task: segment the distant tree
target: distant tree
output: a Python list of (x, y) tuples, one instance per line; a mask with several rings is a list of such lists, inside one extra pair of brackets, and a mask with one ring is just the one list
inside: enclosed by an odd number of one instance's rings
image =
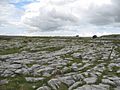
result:
[(93, 39), (97, 38), (97, 35), (93, 35), (92, 39), (93, 37)]
[(79, 35), (76, 35), (76, 37), (79, 37)]

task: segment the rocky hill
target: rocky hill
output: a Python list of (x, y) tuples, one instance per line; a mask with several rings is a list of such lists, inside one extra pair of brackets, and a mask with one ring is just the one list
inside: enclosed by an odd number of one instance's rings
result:
[(5, 37), (1, 36), (0, 39), (0, 90), (120, 90), (120, 40), (115, 37), (104, 39), (101, 37), (97, 39), (86, 38), (72, 37), (11, 37)]

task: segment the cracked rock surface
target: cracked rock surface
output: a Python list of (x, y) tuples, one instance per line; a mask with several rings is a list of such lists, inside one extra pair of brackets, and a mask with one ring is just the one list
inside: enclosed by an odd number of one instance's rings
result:
[(0, 41), (0, 90), (120, 90), (120, 39), (111, 39), (101, 38), (95, 39), (87, 38), (65, 37), (8, 37), (6, 38), (1, 38)]

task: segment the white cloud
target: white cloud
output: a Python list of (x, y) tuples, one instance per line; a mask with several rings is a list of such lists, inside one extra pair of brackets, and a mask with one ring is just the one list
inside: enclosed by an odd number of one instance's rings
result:
[[(112, 3), (111, 4), (110, 0), (75, 0), (39, 0), (41, 1), (37, 0), (40, 2), (35, 2), (30, 4), (26, 6), (25, 7), (26, 11), (24, 16), (22, 18), (22, 22), (24, 23), (33, 29), (33, 27), (37, 30), (42, 31), (46, 31), (69, 30), (70, 27), (73, 31), (77, 26), (77, 29), (81, 30), (84, 25), (84, 29), (88, 29), (86, 28), (90, 25), (94, 27), (93, 24), (94, 25), (103, 25), (108, 24), (112, 22), (112, 17), (111, 19), (105, 15), (103, 14), (112, 13), (110, 10)], [(105, 8), (104, 10), (101, 8)], [(92, 23), (93, 25), (91, 25)]]
[[(2, 26), (2, 30), (5, 26), (5, 28), (17, 28), (16, 30), (19, 28), (23, 29), (27, 31), (32, 33), (28, 35), (73, 35), (74, 35), (78, 34), (84, 36), (90, 36), (94, 34), (98, 34), (99, 35), (109, 33), (120, 33), (119, 26), (120, 28), (120, 17), (119, 19), (120, 13), (119, 14), (120, 10), (119, 8), (120, 2), (120, 0), (1, 0), (0, 3), (0, 29)], [(18, 8), (17, 9), (16, 3), (19, 7), (18, 3), (25, 3), (27, 2), (31, 2), (32, 3), (23, 4), (22, 9)], [(23, 12), (23, 8), (25, 9), (24, 14)]]
[(15, 23), (19, 23), (17, 22), (20, 21), (20, 17), (23, 13), (23, 11), (17, 8), (12, 4), (10, 4), (10, 0), (2, 0), (0, 3), (0, 27), (10, 27), (8, 26), (12, 27), (11, 26), (15, 27)]

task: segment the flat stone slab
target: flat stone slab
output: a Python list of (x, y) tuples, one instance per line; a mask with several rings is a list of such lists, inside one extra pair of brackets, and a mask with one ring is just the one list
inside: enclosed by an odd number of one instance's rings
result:
[(29, 82), (35, 82), (42, 81), (46, 78), (41, 78), (43, 77), (39, 78), (29, 77), (25, 77), (26, 81)]
[(97, 77), (92, 77), (88, 78), (85, 78), (84, 81), (88, 84), (92, 84), (96, 82), (97, 81)]

